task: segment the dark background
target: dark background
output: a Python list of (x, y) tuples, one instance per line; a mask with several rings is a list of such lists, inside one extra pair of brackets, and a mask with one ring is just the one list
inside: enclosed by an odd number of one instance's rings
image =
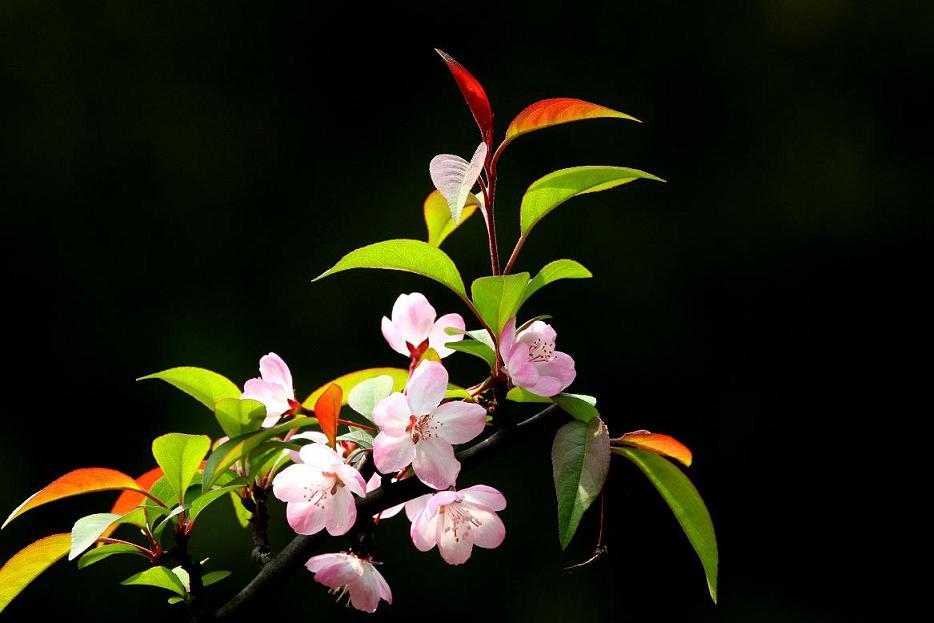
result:
[[(928, 368), (909, 363), (930, 318), (914, 298), (930, 286), (925, 265), (930, 237), (930, 144), (921, 143), (931, 111), (919, 95), (932, 76), (932, 4), (812, 0), (751, 2), (561, 4), (311, 8), (310, 3), (0, 3), (0, 157), (7, 385), (0, 456), (0, 514), (68, 469), (99, 464), (138, 474), (151, 467), (149, 440), (167, 431), (219, 434), (208, 411), (162, 383), (134, 383), (134, 377), (177, 365), (199, 365), (223, 372), (239, 383), (255, 374), (258, 357), (273, 349), (290, 363), (300, 395), (341, 373), (362, 367), (403, 364), (380, 337), (379, 320), (400, 292), (424, 291), (441, 313), (466, 310), (441, 286), (412, 275), (355, 271), (312, 285), (311, 278), (353, 247), (392, 237), (422, 237), (421, 201), (431, 189), (426, 163), (438, 152), (473, 153), (479, 134), (434, 46), (450, 52), (484, 82), (500, 131), (528, 102), (568, 95), (619, 108), (646, 122), (594, 121), (524, 136), (509, 149), (500, 166), (499, 219), (504, 256), (516, 238), (518, 201), (529, 182), (558, 167), (614, 163), (642, 168), (670, 180), (665, 186), (643, 182), (573, 201), (542, 222), (523, 252), (518, 268), (532, 271), (555, 257), (575, 257), (594, 272), (595, 280), (564, 283), (542, 292), (524, 312), (553, 314), (561, 348), (577, 359), (576, 391), (595, 394), (613, 434), (644, 428), (676, 435), (696, 453), (690, 474), (710, 505), (721, 547), (720, 606), (709, 603), (699, 562), (663, 502), (630, 465), (615, 462), (610, 477), (608, 558), (571, 576), (561, 569), (588, 556), (596, 537), (596, 517), (589, 513), (568, 553), (559, 550), (546, 433), (475, 473), (461, 484), (489, 483), (507, 493), (507, 541), (456, 568), (412, 548), (403, 517), (382, 523), (380, 556), (397, 601), (374, 617), (517, 620), (843, 621), (865, 619), (900, 590), (884, 552), (905, 535), (880, 528), (903, 511), (885, 472), (913, 442), (906, 424), (925, 412), (908, 398), (929, 383)], [(115, 559), (83, 571), (61, 562), (27, 589), (0, 618), (11, 621), (53, 615), (62, 620), (166, 620), (170, 615), (160, 590), (117, 587), (139, 564)], [(214, 589), (221, 599), (249, 579), (248, 540), (222, 502), (205, 515), (192, 546), (235, 575)], [(106, 510), (113, 496), (102, 493), (35, 510), (0, 533), (0, 559), (47, 533), (66, 531), (83, 514)], [(277, 614), (326, 619), (346, 614), (303, 572), (269, 604)], [(476, 217), (444, 245), (469, 280), (488, 269), (481, 220)], [(451, 360), (456, 380), (468, 385), (480, 370), (473, 359)], [(277, 506), (276, 544), (290, 538)]]

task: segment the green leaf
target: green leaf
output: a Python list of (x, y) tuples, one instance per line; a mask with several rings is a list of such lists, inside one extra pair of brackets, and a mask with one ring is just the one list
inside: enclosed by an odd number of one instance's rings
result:
[(556, 434), (552, 450), (553, 475), (558, 505), (559, 538), (562, 549), (567, 547), (574, 535), (583, 514), (601, 492), (608, 471), (610, 454), (609, 436), (606, 427), (598, 417), (589, 422), (571, 421), (560, 428)]
[(165, 589), (175, 593), (180, 597), (184, 597), (186, 592), (183, 584), (179, 577), (169, 569), (163, 566), (156, 566), (131, 576), (120, 583), (123, 585), (128, 585), (151, 586)]
[(373, 410), (378, 402), (392, 393), (395, 385), (393, 377), (386, 375), (380, 375), (363, 381), (354, 386), (350, 391), (347, 401), (351, 409), (373, 422)]
[(146, 558), (138, 548), (122, 543), (116, 543), (114, 544), (107, 544), (91, 549), (79, 558), (77, 565), (80, 570), (113, 555), (131, 554)]
[(137, 381), (149, 379), (161, 379), (190, 395), (213, 411), (217, 402), (227, 398), (237, 398), (241, 395), (241, 391), (235, 384), (225, 377), (215, 372), (197, 367), (177, 367), (138, 378)]
[(473, 355), (485, 361), (490, 369), (494, 368), (496, 356), (492, 348), (483, 342), (472, 339), (465, 339), (460, 341), (446, 343), (445, 345), (452, 350), (461, 352)]
[(226, 435), (232, 438), (250, 432), (259, 430), (266, 415), (265, 405), (252, 399), (226, 398), (217, 402), (214, 410), (217, 421)]
[(231, 493), (230, 496), (236, 518), (239, 525), (243, 528), (249, 527), (252, 517), (252, 513), (244, 507), (240, 496), (236, 493)]
[(207, 573), (202, 576), (202, 586), (207, 587), (220, 581), (230, 576), (232, 572), (227, 570), (218, 570)]
[(167, 601), (169, 605), (174, 605), (179, 603), (183, 603), (185, 601), (183, 598), (176, 596), (170, 596)]
[(188, 513), (189, 522), (194, 522), (203, 510), (215, 501), (226, 494), (241, 489), (245, 486), (241, 482), (240, 484), (230, 485), (212, 490), (201, 494), (192, 501)]
[(552, 397), (552, 401), (556, 404), (564, 411), (576, 419), (584, 422), (588, 422), (592, 419), (598, 417), (599, 413), (595, 407), (596, 403), (596, 398), (586, 395), (565, 393), (561, 393)]
[(592, 273), (582, 265), (574, 260), (566, 259), (560, 259), (551, 262), (542, 268), (539, 272), (528, 284), (523, 294), (520, 305), (525, 303), (533, 294), (546, 285), (562, 279), (575, 279), (592, 278)]
[(368, 268), (397, 270), (415, 273), (435, 280), (451, 289), (463, 299), (467, 298), (463, 280), (453, 261), (440, 249), (426, 242), (406, 239), (396, 239), (371, 244), (348, 253), (331, 268), (311, 281), (317, 281), (335, 273), (356, 268)]
[(214, 450), (208, 458), (202, 478), (202, 490), (206, 493), (223, 472), (237, 461), (248, 457), (263, 442), (274, 437), (285, 435), (289, 430), (306, 428), (318, 424), (318, 419), (311, 417), (301, 417), (287, 420), (283, 423), (273, 427), (252, 433), (248, 433), (231, 439), (222, 444)]
[(436, 189), (425, 199), (423, 212), (428, 234), (428, 243), (433, 246), (440, 247), (442, 242), (474, 213), (480, 204), (479, 199), (471, 193), (461, 213), (459, 224), (454, 222), (446, 199)]
[(67, 554), (70, 548), (71, 538), (69, 533), (51, 535), (38, 540), (27, 546), (11, 557), (0, 569), (0, 613), (27, 586), (39, 575)]
[(523, 293), (529, 282), (529, 273), (517, 273), (519, 274), (484, 277), (476, 279), (471, 286), (472, 299), (482, 319), (499, 335), (507, 321), (516, 314), (523, 299)]
[(352, 429), (351, 431), (337, 437), (337, 441), (351, 441), (362, 447), (369, 449), (373, 448), (373, 442), (374, 438), (372, 434), (365, 430), (361, 429)]
[(656, 488), (671, 509), (698, 556), (704, 569), (711, 598), (716, 604), (717, 598), (718, 548), (712, 520), (706, 506), (697, 490), (688, 478), (678, 467), (668, 460), (655, 454), (632, 448), (613, 448), (613, 452), (628, 458), (644, 473)]
[(97, 541), (108, 527), (120, 520), (123, 516), (118, 514), (106, 513), (97, 513), (80, 518), (75, 523), (71, 532), (71, 546), (68, 558), (69, 561), (73, 560)]
[(530, 231), (543, 217), (570, 198), (583, 194), (607, 190), (640, 178), (660, 181), (664, 180), (646, 172), (635, 169), (611, 166), (583, 166), (564, 169), (553, 172), (537, 180), (528, 188), (521, 202), (520, 213), (521, 235), (526, 237)]
[(158, 465), (162, 468), (168, 483), (172, 488), (178, 500), (182, 503), (185, 492), (197, 473), (201, 463), (211, 446), (211, 439), (205, 435), (191, 435), (180, 433), (171, 433), (156, 438), (152, 444), (152, 453)]
[(393, 379), (393, 391), (402, 391), (408, 379), (409, 373), (407, 369), (388, 367), (380, 367), (355, 371), (343, 375), (323, 385), (310, 394), (303, 402), (303, 406), (312, 410), (318, 399), (327, 389), (332, 384), (336, 384), (341, 387), (343, 398), (342, 404), (347, 404), (350, 392), (361, 382), (378, 376), (387, 375)]
[(514, 387), (508, 391), (506, 398), (511, 401), (522, 403), (544, 403), (546, 404), (554, 402), (549, 398), (534, 394), (520, 387)]

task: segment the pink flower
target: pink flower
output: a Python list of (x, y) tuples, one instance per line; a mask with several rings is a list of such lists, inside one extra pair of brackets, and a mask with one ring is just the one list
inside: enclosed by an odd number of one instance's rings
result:
[[(315, 443), (327, 445), (328, 443), (328, 438), (324, 433), (317, 431), (307, 431), (293, 435), (290, 439), (293, 442), (300, 439), (309, 440)], [(302, 463), (298, 450), (287, 450), (286, 452), (293, 463)]]
[(391, 320), (384, 316), (382, 320), (382, 334), (394, 351), (411, 358), (414, 364), (428, 348), (433, 348), (441, 358), (446, 357), (454, 351), (446, 347), (444, 343), (462, 340), (463, 334), (449, 335), (444, 330), (452, 327), (462, 330), (466, 329), (463, 318), (457, 313), (447, 314), (436, 320), (436, 311), (422, 294), (417, 293), (403, 294), (398, 297), (393, 307)]
[(555, 350), (556, 332), (550, 325), (541, 321), (535, 321), (530, 326), (516, 334), (516, 318), (511, 318), (503, 329), (499, 343), (499, 351), (505, 365), (505, 369), (513, 384), (539, 396), (550, 397), (559, 393), (572, 383), (576, 375), (574, 360), (569, 355)]
[(373, 456), (376, 467), (382, 474), (392, 474), (411, 464), (419, 480), (436, 489), (443, 489), (454, 485), (461, 466), (454, 455), (452, 445), (470, 441), (482, 432), (485, 425), (486, 411), (482, 406), (464, 401), (452, 401), (440, 405), (447, 389), (448, 373), (439, 362), (426, 361), (416, 368), (410, 377), (404, 394), (396, 392), (378, 402), (373, 412), (374, 419), (380, 430), (373, 443)]
[(273, 481), (273, 491), (276, 498), (287, 503), (287, 521), (296, 533), (306, 535), (314, 534), (325, 528), (333, 536), (342, 535), (349, 531), (356, 519), (356, 508), (352, 493), (363, 498), (367, 484), (357, 470), (343, 462), (340, 456), (328, 446), (316, 442), (302, 447), (298, 455), (302, 462), (291, 465), (278, 474)]
[(255, 400), (265, 405), (267, 414), (262, 426), (267, 428), (273, 426), (282, 415), (292, 410), (295, 397), (290, 370), (284, 361), (276, 353), (271, 352), (260, 359), (260, 368), (261, 378), (256, 378), (246, 381), (241, 399), (250, 399)]
[(424, 495), (405, 504), (406, 514), (412, 523), (410, 532), (414, 545), (421, 551), (429, 551), (437, 544), (442, 557), (448, 564), (457, 565), (469, 560), (474, 545), (489, 549), (498, 547), (505, 539), (505, 527), (496, 512), (506, 508), (506, 499), (497, 489), (483, 485), (477, 485), (458, 491), (446, 491)]
[(312, 557), (305, 565), (308, 570), (314, 573), (316, 581), (330, 588), (332, 593), (338, 593), (338, 600), (349, 592), (349, 601), (356, 609), (367, 612), (374, 612), (377, 608), (380, 598), (391, 605), (392, 597), (390, 587), (370, 559), (364, 559), (349, 553), (329, 553)]
[[(404, 507), (405, 503), (401, 503), (384, 510), (374, 516), (383, 519), (388, 519), (398, 514)], [(368, 494), (381, 487), (381, 477), (379, 473), (374, 472), (370, 479), (367, 481), (366, 492)], [(391, 482), (396, 482), (396, 478), (392, 478)]]

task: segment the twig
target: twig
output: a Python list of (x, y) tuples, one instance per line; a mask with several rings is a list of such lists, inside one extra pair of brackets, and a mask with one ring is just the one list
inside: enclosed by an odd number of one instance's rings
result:
[[(286, 579), (301, 568), (315, 550), (328, 541), (329, 537), (324, 531), (310, 536), (297, 536), (256, 575), (244, 588), (216, 613), (217, 620), (234, 620), (241, 610), (260, 599), (269, 592), (285, 584)], [(498, 454), (532, 431), (547, 422), (557, 410), (556, 405), (551, 405), (512, 428), (502, 429), (480, 442), (458, 453), (457, 457), (463, 467), (461, 473)], [(369, 494), (356, 504), (358, 522), (371, 521), (371, 516), (390, 507), (410, 500), (432, 490), (416, 478), (410, 478), (385, 485)]]

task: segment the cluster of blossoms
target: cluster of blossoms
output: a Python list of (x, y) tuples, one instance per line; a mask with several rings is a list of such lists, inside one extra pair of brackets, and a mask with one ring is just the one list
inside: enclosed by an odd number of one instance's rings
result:
[[(456, 566), (469, 560), (473, 547), (497, 548), (505, 539), (505, 527), (497, 514), (507, 506), (502, 492), (483, 484), (455, 490), (460, 468), (452, 446), (473, 441), (486, 428), (487, 410), (472, 400), (447, 398), (449, 375), (441, 360), (455, 351), (445, 345), (463, 339), (464, 319), (454, 312), (437, 318), (436, 311), (421, 293), (401, 294), (393, 306), (391, 318), (382, 317), (382, 334), (392, 349), (409, 358), (409, 375), (403, 391), (390, 393), (376, 403), (371, 416), (380, 430), (373, 441), (372, 460), (376, 471), (367, 483), (359, 471), (366, 459), (351, 446), (331, 448), (325, 435), (314, 431), (291, 437), (312, 442), (288, 454), (293, 464), (278, 473), (273, 481), (273, 495), (287, 504), (287, 522), (297, 534), (310, 535), (325, 530), (334, 537), (348, 533), (357, 521), (356, 497), (362, 497), (380, 486), (381, 475), (397, 479), (415, 477), (434, 491), (382, 512), (379, 518), (388, 518), (404, 510), (411, 524), (410, 535), (416, 548), (426, 552), (437, 546), (443, 561)], [(503, 372), (513, 385), (543, 396), (552, 396), (565, 389), (575, 378), (574, 362), (568, 355), (555, 351), (555, 330), (539, 320), (517, 331), (515, 317), (508, 322), (498, 340)], [(391, 590), (367, 553), (341, 552), (313, 556), (306, 565), (316, 579), (358, 609), (373, 612), (381, 599), (392, 603)], [(299, 412), (288, 365), (272, 352), (260, 360), (261, 377), (246, 381), (242, 398), (253, 399), (266, 405), (265, 427), (274, 426), (281, 418)], [(430, 349), (438, 357), (425, 357)]]

